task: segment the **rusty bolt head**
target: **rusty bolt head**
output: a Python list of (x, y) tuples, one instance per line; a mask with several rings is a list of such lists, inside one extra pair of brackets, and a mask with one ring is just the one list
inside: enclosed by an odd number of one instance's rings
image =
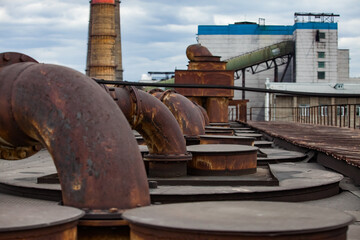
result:
[(43, 147), (43, 146), (39, 144), (34, 146), (33, 145), (33, 150), (36, 151), (40, 151)]
[(156, 181), (148, 181), (149, 185), (149, 188), (154, 189), (158, 187), (158, 182)]
[(29, 59), (28, 56), (27, 56), (23, 54), (20, 56), (20, 58), (21, 62), (25, 62)]
[(9, 151), (5, 150), (1, 152), (1, 155), (2, 159), (9, 159), (11, 155)]
[(110, 208), (109, 211), (110, 213), (114, 213), (118, 212), (118, 208)]
[(18, 150), (17, 153), (18, 158), (23, 159), (27, 157), (27, 152), (24, 150)]
[(3, 58), (5, 61), (10, 61), (11, 58), (9, 54), (8, 53), (4, 53)]

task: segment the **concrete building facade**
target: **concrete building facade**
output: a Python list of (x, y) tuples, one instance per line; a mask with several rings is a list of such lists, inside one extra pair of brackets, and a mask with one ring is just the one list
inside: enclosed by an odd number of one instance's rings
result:
[(268, 89), (275, 90), (282, 90), (304, 92), (312, 92), (316, 91), (321, 93), (330, 94), (326, 97), (320, 96), (293, 96), (281, 94), (267, 94), (265, 101), (265, 121), (293, 121), (307, 123), (312, 123), (335, 126), (360, 128), (360, 97), (338, 97), (330, 96), (332, 94), (350, 94), (357, 95), (360, 91), (360, 84), (342, 83), (315, 83), (311, 84), (305, 83), (280, 83), (268, 82), (266, 85)]
[[(283, 58), (276, 58), (272, 62), (277, 71), (276, 74), (270, 63), (265, 61), (261, 64), (253, 63), (258, 71), (254, 74), (254, 67), (248, 67), (235, 75), (235, 78), (242, 74), (245, 74), (245, 87), (251, 87), (264, 88), (266, 79), (269, 78), (271, 82), (275, 81), (305, 83), (309, 84), (316, 83), (326, 83), (347, 82), (349, 78), (349, 51), (345, 49), (338, 49), (338, 26), (334, 19), (340, 15), (332, 14), (305, 14), (295, 13), (294, 25), (265, 25), (263, 20), (258, 23), (244, 22), (220, 26), (218, 25), (198, 25), (198, 42), (206, 47), (211, 51), (213, 55), (221, 56), (221, 59), (225, 61), (237, 56), (250, 54), (254, 51), (279, 43), (290, 40), (294, 42), (294, 54), (286, 60), (290, 63), (288, 65)], [(255, 112), (254, 117), (258, 120), (264, 120), (264, 102), (265, 94), (259, 93), (246, 92), (245, 98), (249, 100), (248, 107), (258, 108)], [(241, 91), (235, 91), (234, 99), (244, 98)], [(241, 78), (235, 80), (235, 85), (242, 86)], [(277, 75), (282, 76), (280, 81)]]

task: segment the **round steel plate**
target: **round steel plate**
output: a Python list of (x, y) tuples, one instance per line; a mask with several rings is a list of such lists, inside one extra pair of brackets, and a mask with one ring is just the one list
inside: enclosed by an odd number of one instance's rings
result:
[(200, 135), (200, 144), (237, 144), (253, 146), (254, 144), (254, 140), (256, 139), (249, 137), (232, 136), (224, 135)]
[(200, 145), (195, 145), (187, 146), (187, 151), (188, 151), (192, 153), (233, 153), (240, 152), (242, 153), (256, 151), (259, 149), (257, 147), (241, 145), (233, 144), (202, 144)]
[(255, 140), (260, 140), (262, 136), (262, 134), (254, 133), (235, 133), (235, 136), (249, 137), (253, 137), (257, 139)]
[[(280, 202), (232, 201), (227, 201), (223, 202), (202, 202), (175, 204), (157, 205), (129, 210), (124, 213), (123, 217), (130, 222), (130, 227), (133, 234), (137, 235), (143, 230), (155, 237), (163, 237), (165, 232), (168, 237), (175, 237), (173, 239), (183, 239), (198, 233), (200, 237), (195, 239), (214, 239), (213, 236), (219, 236), (216, 239), (230, 239), (225, 236), (231, 236), (244, 237), (240, 239), (251, 239), (255, 236), (264, 237), (260, 239), (293, 239), (292, 237), (299, 239), (304, 236), (308, 239), (335, 239), (333, 235), (335, 230), (339, 230), (338, 235), (336, 239), (346, 239), (346, 227), (353, 221), (353, 217), (344, 213), (331, 209), (323, 208), (304, 204)], [(282, 238), (285, 236), (289, 236), (289, 238)], [(133, 232), (134, 227), (137, 232)], [(318, 237), (320, 232), (322, 237)]]
[(3, 194), (0, 194), (0, 233), (9, 232), (41, 229), (64, 224), (76, 221), (84, 215), (84, 212), (78, 209), (70, 207), (60, 206), (53, 202), (20, 197)]
[(209, 176), (214, 175), (236, 175), (252, 173), (256, 172), (257, 162), (257, 152), (258, 148), (250, 146), (230, 144), (203, 144), (201, 145), (196, 145), (188, 146), (187, 150), (192, 153), (193, 157), (191, 161), (188, 162), (188, 173), (192, 175), (205, 175)]

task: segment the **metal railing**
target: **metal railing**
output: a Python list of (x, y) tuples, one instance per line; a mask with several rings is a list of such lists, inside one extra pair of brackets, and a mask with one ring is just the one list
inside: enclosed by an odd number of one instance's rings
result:
[(251, 107), (249, 110), (249, 119), (253, 120), (255, 111), (258, 116), (260, 111), (261, 118), (267, 121), (289, 121), (301, 123), (306, 123), (320, 125), (343, 127), (358, 129), (360, 128), (360, 104), (338, 104), (334, 105), (307, 106), (295, 107)]

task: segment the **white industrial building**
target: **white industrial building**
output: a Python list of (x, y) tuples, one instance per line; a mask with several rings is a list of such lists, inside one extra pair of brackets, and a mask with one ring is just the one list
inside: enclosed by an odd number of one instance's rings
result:
[[(338, 25), (335, 20), (340, 15), (333, 14), (295, 13), (294, 25), (265, 25), (265, 19), (259, 19), (259, 23), (243, 22), (226, 25), (198, 25), (198, 42), (209, 49), (213, 55), (221, 56), (221, 60), (236, 62), (232, 69), (237, 71), (235, 85), (240, 86), (265, 88), (265, 78), (269, 78), (271, 82), (287, 82), (311, 84), (316, 83), (340, 83), (349, 81), (349, 49), (338, 49)], [(260, 120), (264, 119), (264, 94), (260, 93), (246, 92), (244, 97), (242, 91), (236, 91), (234, 99), (249, 98), (248, 107), (253, 107), (258, 113), (256, 119)], [(254, 107), (258, 107), (257, 111)]]

